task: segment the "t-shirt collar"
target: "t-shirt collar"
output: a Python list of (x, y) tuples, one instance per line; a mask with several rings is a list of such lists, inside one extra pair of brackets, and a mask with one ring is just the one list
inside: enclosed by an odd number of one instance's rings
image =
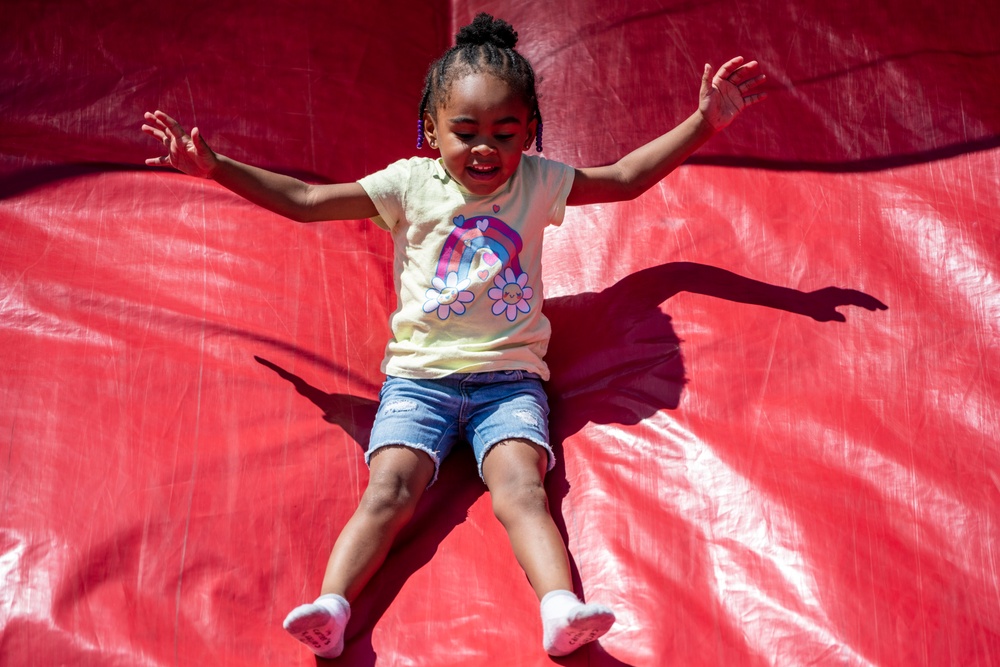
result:
[(443, 178), (445, 185), (453, 188), (466, 197), (481, 198), (485, 198), (492, 197), (505, 192), (509, 190), (513, 182), (520, 174), (524, 159), (523, 155), (515, 173), (498, 189), (486, 195), (477, 195), (471, 192), (460, 183), (457, 179), (453, 178), (444, 166), (443, 159), (439, 157), (435, 161), (439, 173)]

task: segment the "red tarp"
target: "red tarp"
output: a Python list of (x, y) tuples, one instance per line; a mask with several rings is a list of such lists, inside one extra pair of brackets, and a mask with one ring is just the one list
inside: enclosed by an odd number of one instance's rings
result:
[[(475, 12), (486, 9), (513, 22), (540, 76), (547, 156), (579, 166), (605, 163), (676, 124), (694, 108), (701, 66), (739, 53), (760, 59), (771, 78), (770, 96), (664, 182), (632, 203), (574, 209), (546, 241), (547, 310), (553, 322), (552, 427), (560, 463), (548, 479), (553, 508), (568, 540), (582, 592), (617, 609), (619, 622), (605, 638), (560, 665), (790, 665), (967, 666), (1000, 664), (998, 410), (1000, 143), (1000, 6), (993, 0), (964, 3), (847, 0), (737, 3), (585, 0), (564, 3), (238, 2), (139, 4), (116, 0), (20, 1), (0, 10), (0, 663), (7, 665), (307, 665), (315, 659), (280, 628), (287, 610), (316, 594), (329, 548), (366, 484), (362, 455), (374, 408), (392, 298), (388, 236), (366, 221), (297, 225), (245, 203), (213, 183), (142, 166), (160, 147), (139, 132), (143, 111), (160, 108), (201, 129), (215, 148), (238, 159), (318, 180), (353, 180), (413, 151), (417, 108), (425, 68)], [(451, 457), (384, 568), (355, 606), (342, 665), (545, 665), (536, 605), (466, 453)], [(889, 308), (839, 307), (847, 322), (825, 321), (836, 304), (871, 298)]]

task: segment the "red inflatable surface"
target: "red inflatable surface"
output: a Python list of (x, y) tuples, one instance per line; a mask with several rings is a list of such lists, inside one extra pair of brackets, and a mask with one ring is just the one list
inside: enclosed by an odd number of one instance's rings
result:
[[(316, 595), (329, 549), (367, 483), (362, 454), (371, 426), (392, 299), (388, 236), (366, 221), (299, 225), (249, 205), (213, 183), (141, 165), (160, 148), (139, 132), (143, 111), (160, 108), (201, 129), (216, 149), (239, 159), (316, 180), (353, 180), (411, 153), (424, 70), (478, 10), (511, 20), (540, 76), (547, 156), (581, 166), (608, 162), (676, 124), (694, 108), (701, 65), (741, 54), (760, 59), (771, 79), (770, 95), (664, 182), (630, 204), (573, 209), (546, 241), (553, 436), (560, 463), (548, 480), (553, 509), (568, 541), (581, 593), (614, 606), (619, 621), (601, 641), (558, 663), (606, 667), (772, 665), (983, 666), (1000, 664), (1000, 287), (1000, 56), (998, 3), (822, 1), (736, 3), (579, 0), (567, 3), (232, 2), (19, 1), (0, 11), (0, 590), (0, 663), (7, 665), (308, 665), (315, 658), (280, 628), (288, 609)], [(536, 605), (467, 454), (455, 454), (355, 610), (342, 665), (551, 665), (541, 648)]]

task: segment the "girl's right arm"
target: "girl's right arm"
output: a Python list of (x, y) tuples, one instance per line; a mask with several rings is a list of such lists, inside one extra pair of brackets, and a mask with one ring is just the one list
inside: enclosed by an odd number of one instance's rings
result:
[(212, 179), (239, 195), (254, 203), (299, 222), (308, 222), (324, 220), (350, 220), (376, 217), (378, 213), (371, 199), (358, 183), (315, 185), (287, 176), (248, 165), (215, 153), (201, 136), (198, 128), (193, 128), (189, 135), (177, 121), (161, 111), (145, 114), (146, 123), (141, 130), (163, 144), (167, 154), (161, 157), (147, 159), (146, 164), (152, 166), (171, 166), (189, 175)]

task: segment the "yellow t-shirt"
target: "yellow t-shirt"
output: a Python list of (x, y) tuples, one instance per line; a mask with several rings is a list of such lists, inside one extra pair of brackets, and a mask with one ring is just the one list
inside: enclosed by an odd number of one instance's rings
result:
[(515, 174), (501, 189), (487, 196), (473, 195), (448, 175), (440, 160), (419, 157), (399, 161), (359, 181), (380, 213), (372, 222), (391, 233), (394, 241), (394, 280), (398, 305), (390, 320), (391, 336), (381, 370), (389, 375), (417, 379), (442, 377), (454, 373), (518, 370), (534, 372), (548, 380), (548, 370), (543, 360), (552, 330), (542, 311), (541, 251), (544, 227), (562, 222), (574, 175), (572, 167), (536, 156), (524, 155)]

